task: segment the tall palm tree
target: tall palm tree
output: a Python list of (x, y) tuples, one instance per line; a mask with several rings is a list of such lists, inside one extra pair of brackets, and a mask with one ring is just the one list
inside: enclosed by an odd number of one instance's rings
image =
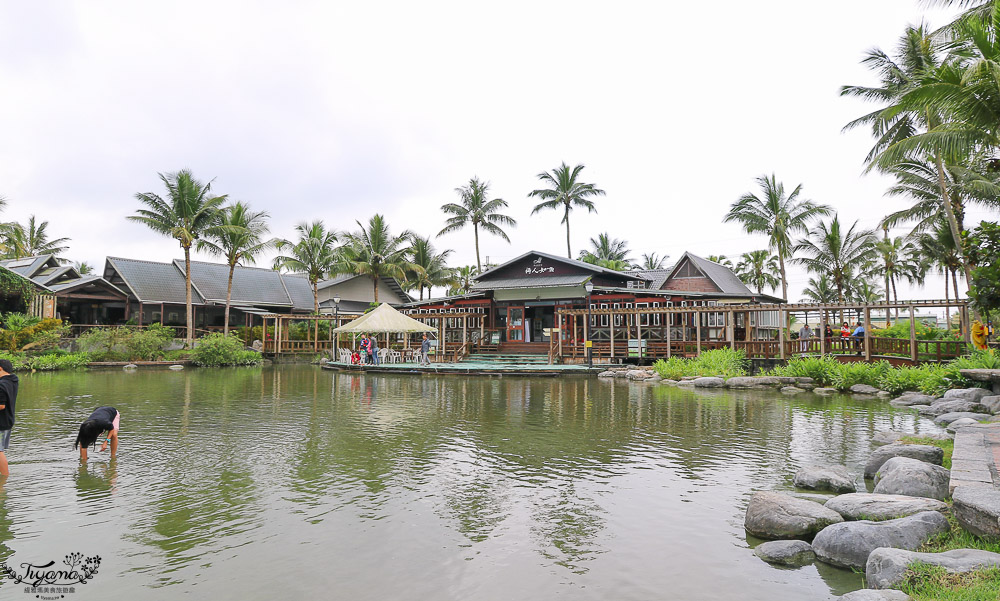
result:
[(238, 265), (253, 264), (259, 256), (276, 245), (276, 239), (264, 239), (269, 231), (268, 220), (270, 215), (265, 211), (252, 211), (246, 203), (237, 202), (231, 206), (225, 207), (218, 212), (212, 225), (206, 229), (205, 238), (198, 241), (196, 249), (224, 258), (229, 269), (224, 317), (224, 334), (228, 335), (229, 330), (232, 288), (235, 269)]
[(288, 253), (273, 258), (273, 269), (278, 270), (286, 270), (305, 274), (313, 290), (314, 298), (314, 313), (319, 314), (318, 282), (332, 273), (335, 269), (338, 257), (336, 245), (338, 240), (337, 234), (332, 230), (328, 230), (322, 220), (316, 220), (311, 223), (300, 223), (296, 225), (295, 230), (299, 237), (295, 242), (285, 239), (279, 239), (274, 242), (275, 249)]
[(783, 300), (788, 298), (788, 286), (785, 262), (793, 257), (793, 237), (798, 233), (807, 231), (809, 222), (815, 218), (830, 214), (830, 207), (799, 198), (802, 188), (801, 183), (786, 195), (784, 185), (776, 180), (776, 176), (772, 173), (771, 177), (761, 176), (756, 179), (761, 191), (761, 196), (750, 193), (741, 196), (732, 206), (724, 221), (741, 223), (745, 231), (750, 234), (761, 233), (769, 236), (768, 250), (774, 253), (778, 258)]
[(723, 255), (709, 255), (706, 259), (710, 261), (726, 267), (730, 269), (734, 268), (732, 261)]
[(342, 247), (337, 268), (338, 272), (368, 275), (372, 282), (375, 302), (379, 303), (378, 286), (380, 278), (388, 277), (405, 280), (407, 272), (423, 269), (409, 261), (410, 246), (415, 236), (408, 230), (396, 235), (392, 234), (387, 223), (382, 215), (376, 213), (366, 225), (356, 222), (360, 229), (355, 232), (346, 234), (346, 244)]
[(537, 189), (528, 194), (529, 198), (539, 198), (543, 201), (535, 206), (532, 211), (532, 215), (544, 209), (554, 209), (563, 211), (562, 223), (566, 224), (567, 240), (567, 257), (572, 259), (569, 218), (571, 210), (575, 207), (584, 207), (590, 212), (597, 212), (591, 198), (606, 195), (604, 190), (598, 189), (595, 185), (578, 181), (579, 174), (584, 169), (584, 165), (580, 164), (570, 168), (564, 161), (560, 166), (549, 172), (542, 172), (537, 176), (546, 187), (541, 189)]
[(152, 192), (135, 194), (135, 198), (148, 208), (137, 210), (135, 215), (127, 216), (129, 220), (144, 224), (155, 232), (171, 237), (178, 241), (184, 253), (186, 294), (186, 339), (189, 346), (193, 344), (194, 330), (190, 260), (191, 248), (213, 222), (216, 213), (226, 200), (226, 195), (214, 196), (211, 192), (211, 182), (205, 184), (195, 179), (190, 170), (182, 170), (175, 173), (157, 174), (168, 192), (165, 199)]
[(867, 304), (874, 304), (880, 302), (884, 294), (877, 284), (868, 279), (862, 278), (852, 282), (848, 292), (848, 300), (852, 302)]
[(669, 255), (663, 255), (661, 256), (654, 252), (655, 253), (643, 253), (641, 261), (632, 266), (634, 269), (645, 270), (656, 270), (665, 269), (667, 260), (669, 259)]
[(918, 248), (912, 239), (901, 237), (889, 237), (888, 232), (888, 227), (883, 227), (883, 238), (876, 242), (874, 248), (879, 257), (880, 263), (878, 270), (884, 277), (886, 302), (890, 302), (890, 287), (894, 301), (898, 301), (896, 286), (897, 282), (904, 280), (912, 284), (922, 284), (926, 270), (926, 266)]
[(844, 302), (854, 274), (867, 274), (873, 263), (872, 251), (876, 241), (873, 231), (860, 229), (856, 220), (846, 231), (842, 228), (838, 215), (834, 215), (830, 222), (820, 222), (808, 231), (808, 235), (795, 246), (794, 251), (804, 256), (795, 257), (795, 261), (805, 266), (810, 272), (818, 274), (828, 274), (838, 292), (838, 302)]
[(501, 199), (488, 199), (489, 183), (480, 181), (477, 177), (473, 177), (467, 185), (454, 189), (460, 198), (460, 203), (448, 203), (441, 207), (443, 212), (452, 216), (446, 220), (446, 225), (436, 236), (440, 236), (461, 229), (470, 224), (473, 226), (478, 270), (482, 269), (479, 244), (479, 230), (498, 236), (510, 243), (510, 239), (501, 226), (516, 227), (516, 220), (497, 211), (508, 206), (507, 202)]
[(454, 279), (448, 291), (448, 295), (456, 295), (465, 294), (470, 290), (475, 279), (479, 272), (475, 266), (462, 266), (454, 269)]
[(22, 224), (17, 222), (5, 224), (3, 228), (3, 244), (6, 248), (6, 258), (16, 259), (45, 254), (59, 255), (69, 249), (65, 244), (71, 239), (66, 237), (49, 240), (47, 230), (49, 222), (44, 220), (37, 224), (34, 214), (28, 220), (27, 224)]
[(605, 232), (598, 235), (598, 238), (590, 238), (591, 249), (581, 251), (578, 256), (579, 260), (587, 263), (611, 269), (627, 269), (631, 260), (627, 241), (610, 237), (609, 233)]
[(407, 270), (407, 281), (419, 289), (419, 298), (423, 301), (423, 291), (426, 286), (430, 299), (432, 286), (449, 286), (455, 281), (453, 270), (447, 266), (447, 259), (452, 253), (451, 248), (438, 253), (434, 247), (429, 237), (414, 236), (409, 253), (411, 262), (416, 269)]
[(779, 269), (777, 258), (765, 249), (747, 252), (741, 255), (741, 260), (737, 264), (735, 270), (737, 276), (756, 290), (760, 295), (764, 287), (774, 290), (780, 285), (780, 280), (777, 276)]
[(82, 275), (86, 275), (94, 273), (94, 269), (92, 265), (84, 261), (74, 262), (74, 267), (78, 273)]
[(818, 278), (810, 278), (807, 286), (802, 293), (802, 298), (811, 302), (826, 304), (832, 304), (838, 302), (838, 291), (832, 284), (828, 275), (824, 274), (820, 274)]
[[(962, 257), (956, 248), (948, 226), (943, 217), (930, 231), (921, 235), (918, 239), (918, 243), (921, 253), (930, 264), (937, 267), (944, 276), (946, 302), (950, 297), (949, 288), (949, 275), (954, 289), (955, 299), (959, 298), (958, 287), (958, 274), (962, 269)], [(950, 311), (946, 306), (946, 327), (950, 329)]]

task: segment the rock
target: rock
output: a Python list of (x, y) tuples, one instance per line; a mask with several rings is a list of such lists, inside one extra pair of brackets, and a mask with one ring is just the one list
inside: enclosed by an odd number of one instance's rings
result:
[(935, 499), (890, 494), (852, 493), (837, 496), (829, 500), (825, 505), (829, 509), (837, 512), (847, 520), (871, 520), (876, 521), (894, 519), (907, 516), (926, 511), (948, 512), (948, 504)]
[(838, 601), (912, 601), (912, 597), (902, 591), (891, 589), (883, 590), (865, 589), (861, 589), (846, 594), (840, 597)]
[(976, 422), (980, 419), (985, 419), (991, 416), (989, 414), (966, 412), (953, 412), (940, 415), (934, 419), (934, 423), (941, 425), (946, 425), (960, 419), (967, 418), (971, 419)]
[(810, 563), (816, 558), (810, 544), (800, 540), (782, 540), (762, 543), (754, 548), (754, 554), (766, 562), (776, 564), (790, 566), (800, 566)]
[(647, 378), (647, 381), (652, 382), (658, 382), (663, 380), (663, 377), (661, 376), (657, 373), (653, 372), (652, 375)]
[(725, 386), (725, 380), (718, 377), (701, 377), (694, 380), (694, 386), (698, 388), (719, 388)]
[(627, 370), (622, 370), (618, 369), (620, 370), (613, 370), (614, 376), (616, 378), (625, 378), (627, 375)]
[(796, 394), (801, 393), (806, 391), (801, 388), (794, 386), (784, 386), (779, 391), (785, 394)]
[(994, 415), (984, 421), (987, 423), (996, 423), (1000, 422), (1000, 415)]
[(919, 405), (913, 407), (917, 408), (918, 414), (926, 416), (934, 417), (949, 411), (946, 409), (938, 409), (931, 405)]
[(630, 370), (626, 371), (625, 375), (626, 379), (640, 381), (646, 380), (652, 373), (645, 370), (640, 370)]
[(682, 379), (682, 380), (676, 382), (676, 386), (681, 387), (689, 388), (693, 388), (694, 386), (694, 381), (692, 380), (686, 380)]
[(823, 387), (819, 387), (812, 390), (815, 394), (826, 395), (832, 395), (838, 392), (835, 388)]
[(615, 372), (610, 370), (599, 372), (597, 377), (602, 378), (611, 378), (615, 377)]
[(797, 385), (810, 384), (814, 384), (815, 382), (813, 378), (809, 377), (795, 377), (794, 380)]
[(956, 412), (981, 412), (985, 411), (985, 407), (980, 403), (975, 401), (957, 400), (944, 400), (930, 404), (937, 411), (939, 415)]
[(897, 443), (906, 434), (896, 431), (879, 431), (872, 437), (872, 444), (878, 446)]
[(872, 386), (864, 384), (855, 384), (850, 387), (850, 392), (856, 394), (861, 394), (876, 395), (880, 390)]
[(131, 363), (124, 366), (123, 365), (123, 370), (124, 370), (128, 371), (137, 369), (138, 366), (135, 364), (131, 364)]
[(664, 385), (671, 386), (676, 386), (678, 385), (678, 381), (670, 379), (663, 379), (660, 383)]
[(740, 376), (727, 379), (725, 383), (727, 388), (757, 388), (774, 386), (780, 384), (778, 378), (770, 376)]
[(941, 448), (929, 445), (893, 444), (877, 448), (870, 455), (865, 467), (864, 476), (872, 479), (884, 462), (893, 457), (908, 457), (936, 465), (941, 465), (944, 454)]
[[(946, 428), (947, 431), (953, 433), (957, 432), (961, 428), (973, 425), (977, 425), (980, 423), (978, 420), (970, 418), (961, 418), (950, 423)], [(986, 419), (994, 416), (987, 416), (982, 419)]]
[(759, 491), (752, 494), (746, 513), (745, 528), (749, 533), (760, 538), (774, 540), (810, 537), (831, 524), (842, 522), (843, 518), (837, 513), (818, 503), (797, 498), (784, 493), (772, 491)]
[(990, 390), (983, 388), (968, 388), (966, 389), (952, 389), (945, 392), (944, 398), (950, 400), (957, 399), (978, 402), (983, 398), (993, 394)]
[(1000, 566), (1000, 554), (981, 550), (961, 549), (938, 553), (922, 553), (895, 548), (878, 548), (871, 553), (865, 567), (867, 585), (876, 589), (885, 589), (895, 587), (902, 583), (908, 566), (913, 563), (919, 563), (942, 567), (950, 573), (960, 573)]
[(263, 344), (261, 340), (257, 339), (256, 339), (252, 342), (251, 347), (251, 349), (255, 351), (260, 352), (263, 350)]
[(683, 381), (692, 381), (700, 378), (700, 376), (684, 376), (680, 379)]
[(828, 466), (808, 466), (800, 468), (794, 475), (793, 483), (796, 487), (817, 490), (830, 490), (836, 492), (855, 492), (857, 488), (854, 480), (850, 475), (846, 467), (837, 465)]
[(904, 394), (904, 395), (891, 400), (890, 403), (896, 406), (930, 405), (935, 399), (931, 396), (920, 394), (909, 394), (911, 395)]
[(181, 365), (172, 365), (168, 367), (171, 370), (183, 370), (185, 366)]
[(882, 398), (888, 398), (893, 395), (892, 394), (886, 391), (882, 391), (880, 390), (876, 395), (877, 397)]
[(995, 540), (1000, 540), (1000, 490), (986, 487), (964, 485), (956, 487), (953, 493), (953, 511), (960, 525), (974, 535)]
[(898, 548), (912, 550), (918, 548), (933, 536), (950, 531), (950, 525), (947, 518), (939, 512), (928, 511), (901, 518), (884, 521), (854, 521), (835, 524), (827, 527), (817, 534), (812, 545), (818, 559), (835, 566), (849, 568), (864, 568), (870, 554), (876, 549), (884, 547)]
[(816, 388), (816, 385), (812, 383), (803, 383), (801, 382), (796, 385), (799, 388), (806, 390), (812, 390)]
[(949, 494), (950, 471), (942, 467), (907, 457), (893, 457), (885, 462), (878, 471), (875, 480), (875, 486), (873, 492), (877, 494), (895, 494), (944, 500)]
[(1000, 414), (1000, 395), (993, 396), (984, 397), (979, 401), (984, 411), (993, 414)]

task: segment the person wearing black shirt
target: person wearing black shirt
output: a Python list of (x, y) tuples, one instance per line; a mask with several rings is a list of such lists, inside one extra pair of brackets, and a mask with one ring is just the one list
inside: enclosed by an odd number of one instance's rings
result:
[(17, 376), (13, 374), (13, 366), (9, 360), (0, 360), (0, 477), (7, 477), (9, 473), (9, 467), (5, 452), (9, 445), (11, 432), (15, 419), (15, 406), (19, 383)]
[(74, 448), (79, 448), (81, 461), (87, 461), (87, 447), (95, 445), (99, 437), (103, 439), (100, 451), (105, 451), (110, 443), (112, 458), (116, 455), (118, 444), (118, 434), (120, 422), (120, 414), (114, 407), (103, 406), (95, 409), (88, 419), (81, 424), (78, 436), (74, 444)]

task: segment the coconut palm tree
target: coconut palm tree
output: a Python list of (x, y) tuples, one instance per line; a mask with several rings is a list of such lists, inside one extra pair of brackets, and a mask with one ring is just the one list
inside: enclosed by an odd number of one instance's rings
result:
[(460, 202), (446, 204), (441, 207), (443, 212), (452, 216), (446, 220), (446, 225), (436, 236), (440, 236), (461, 229), (470, 224), (473, 226), (477, 261), (477, 268), (481, 270), (479, 239), (479, 230), (498, 236), (510, 243), (510, 239), (501, 226), (516, 227), (516, 220), (497, 211), (508, 206), (507, 202), (499, 198), (489, 199), (489, 183), (480, 181), (477, 177), (473, 177), (467, 185), (454, 189), (460, 198)]
[(543, 201), (535, 206), (532, 211), (532, 215), (544, 209), (554, 209), (563, 211), (562, 223), (566, 224), (567, 240), (567, 257), (572, 259), (569, 218), (571, 210), (575, 207), (584, 207), (590, 212), (597, 212), (591, 198), (606, 195), (604, 190), (598, 189), (595, 185), (578, 181), (579, 174), (584, 169), (584, 165), (580, 164), (570, 168), (564, 161), (560, 166), (549, 172), (540, 173), (537, 177), (547, 187), (534, 190), (528, 194), (529, 198), (539, 198)]
[(667, 260), (669, 259), (669, 255), (663, 255), (661, 256), (654, 252), (649, 254), (643, 253), (641, 261), (632, 266), (633, 268), (639, 270), (656, 270), (665, 269)]
[(380, 278), (388, 277), (405, 280), (407, 271), (417, 271), (423, 269), (409, 260), (410, 248), (415, 235), (408, 230), (396, 235), (392, 234), (387, 223), (382, 215), (376, 213), (366, 225), (356, 222), (359, 227), (358, 231), (346, 234), (345, 243), (341, 250), (337, 266), (338, 273), (350, 273), (368, 275), (372, 282), (375, 303), (379, 303), (378, 286)]
[[(945, 300), (950, 300), (949, 285), (949, 275), (953, 286), (955, 299), (959, 298), (958, 291), (958, 273), (962, 271), (962, 257), (956, 248), (948, 226), (943, 218), (928, 232), (920, 235), (917, 243), (924, 258), (933, 267), (937, 267), (944, 276)], [(950, 328), (950, 311), (946, 305), (946, 327)]]
[(883, 299), (884, 294), (880, 287), (870, 279), (862, 278), (853, 281), (848, 290), (847, 295), (847, 301), (866, 304), (874, 304), (879, 302)]
[(726, 267), (730, 269), (734, 268), (733, 262), (723, 255), (709, 255), (706, 259), (710, 261)]
[(894, 301), (899, 302), (896, 287), (897, 281), (904, 280), (912, 284), (922, 284), (926, 268), (923, 258), (917, 245), (912, 239), (901, 237), (889, 237), (888, 232), (888, 227), (883, 227), (883, 238), (875, 242), (874, 249), (878, 255), (880, 263), (878, 270), (884, 277), (885, 283), (886, 303), (890, 302), (890, 287)]
[(580, 261), (610, 269), (628, 269), (631, 259), (627, 241), (609, 237), (608, 232), (600, 233), (598, 238), (590, 238), (591, 249), (581, 251), (578, 257)]
[(740, 260), (735, 269), (736, 275), (760, 294), (765, 287), (772, 290), (776, 289), (780, 284), (780, 280), (776, 275), (779, 270), (777, 258), (765, 249), (743, 253)]
[(828, 274), (838, 292), (838, 302), (844, 302), (854, 274), (867, 274), (873, 263), (873, 248), (876, 241), (873, 231), (859, 228), (857, 220), (845, 231), (841, 224), (838, 215), (834, 215), (830, 222), (820, 222), (808, 231), (808, 235), (794, 247), (794, 251), (802, 255), (793, 259), (798, 263), (803, 265), (811, 272), (818, 274)]
[(214, 196), (211, 192), (212, 181), (205, 184), (195, 179), (190, 170), (182, 170), (175, 173), (157, 174), (168, 192), (165, 199), (152, 192), (136, 194), (135, 198), (148, 208), (137, 210), (135, 215), (127, 216), (129, 220), (144, 224), (155, 232), (177, 239), (183, 251), (185, 263), (186, 307), (186, 339), (189, 346), (193, 345), (194, 331), (190, 261), (191, 248), (211, 225), (217, 212), (226, 200), (226, 195)]
[(44, 221), (37, 223), (33, 214), (25, 225), (17, 222), (5, 224), (2, 229), (3, 244), (6, 249), (5, 257), (15, 259), (46, 254), (58, 255), (69, 249), (65, 244), (71, 239), (66, 237), (49, 240), (47, 229), (50, 222)]
[(224, 316), (224, 334), (228, 336), (230, 319), (232, 288), (235, 269), (238, 265), (252, 264), (265, 252), (276, 246), (277, 240), (266, 237), (269, 231), (268, 223), (269, 215), (266, 211), (252, 211), (246, 203), (238, 202), (230, 206), (225, 207), (218, 212), (213, 223), (205, 232), (205, 237), (197, 242), (197, 250), (224, 258), (229, 268)]
[(328, 230), (322, 220), (317, 220), (310, 223), (303, 222), (296, 225), (295, 230), (299, 237), (295, 242), (285, 239), (276, 240), (273, 245), (278, 251), (288, 253), (277, 256), (273, 259), (273, 269), (303, 273), (311, 285), (314, 296), (314, 313), (319, 314), (318, 282), (327, 277), (334, 271), (338, 260), (337, 245), (338, 235), (332, 230)]
[(785, 262), (792, 258), (794, 246), (793, 237), (798, 233), (807, 231), (809, 222), (818, 217), (830, 214), (830, 207), (799, 198), (802, 188), (801, 183), (786, 195), (784, 185), (776, 180), (776, 176), (772, 173), (771, 177), (761, 176), (756, 179), (761, 191), (761, 196), (750, 193), (743, 195), (732, 206), (724, 221), (741, 223), (745, 231), (751, 234), (760, 233), (768, 236), (768, 250), (774, 253), (778, 258), (783, 300), (788, 298), (788, 286)]
[(831, 304), (836, 303), (838, 299), (838, 292), (831, 282), (829, 276), (825, 274), (821, 274), (818, 278), (810, 278), (807, 286), (802, 293), (802, 298), (814, 303)]
[(429, 237), (414, 236), (409, 253), (409, 259), (416, 269), (407, 270), (407, 282), (419, 290), (419, 298), (423, 301), (423, 289), (427, 288), (430, 299), (432, 286), (449, 286), (455, 281), (453, 270), (447, 266), (447, 259), (454, 252), (450, 249), (437, 253)]
[(73, 264), (77, 272), (82, 275), (86, 275), (94, 273), (94, 269), (93, 266), (86, 262), (82, 262), (78, 261)]
[(475, 266), (462, 266), (454, 270), (454, 280), (448, 291), (448, 295), (456, 295), (465, 294), (470, 290), (475, 279), (479, 272)]

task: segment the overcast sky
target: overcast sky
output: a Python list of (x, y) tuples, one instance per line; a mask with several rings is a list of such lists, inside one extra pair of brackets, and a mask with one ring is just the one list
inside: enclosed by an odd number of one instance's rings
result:
[[(744, 236), (739, 226), (721, 222), (732, 201), (755, 188), (754, 177), (773, 171), (790, 188), (802, 182), (805, 197), (833, 205), (845, 220), (873, 227), (883, 215), (906, 204), (883, 196), (888, 180), (861, 172), (871, 140), (867, 131), (841, 132), (842, 125), (872, 108), (837, 94), (840, 85), (875, 83), (859, 62), (868, 47), (892, 48), (908, 23), (946, 23), (947, 14), (910, 0), (847, 0), (831, 3), (773, 0), (755, 3), (591, 2), (183, 2), (0, 0), (0, 193), (10, 201), (3, 219), (46, 218), (53, 236), (71, 236), (70, 258), (102, 266), (107, 255), (166, 261), (181, 256), (177, 244), (124, 219), (137, 208), (136, 192), (162, 192), (156, 173), (188, 168), (218, 191), (271, 212), (273, 234), (291, 238), (294, 223), (319, 218), (340, 231), (379, 212), (396, 228), (434, 235), (444, 225), (439, 206), (457, 199), (453, 189), (475, 176), (488, 180), (518, 221), (509, 245), (498, 238), (482, 237), (482, 254), (497, 263), (531, 249), (565, 254), (565, 232), (555, 211), (530, 215), (537, 174), (563, 162), (585, 164), (584, 179), (608, 191), (593, 215), (575, 211), (571, 217), (574, 255), (602, 230), (628, 240), (636, 258), (644, 252), (736, 255), (765, 246), (764, 238)], [(475, 263), (471, 229), (437, 239), (440, 247), (455, 249), (453, 265)], [(791, 276), (791, 299), (797, 299), (809, 276), (797, 269)], [(934, 280), (920, 296), (942, 298), (941, 280)], [(970, 220), (987, 216), (970, 210)]]

